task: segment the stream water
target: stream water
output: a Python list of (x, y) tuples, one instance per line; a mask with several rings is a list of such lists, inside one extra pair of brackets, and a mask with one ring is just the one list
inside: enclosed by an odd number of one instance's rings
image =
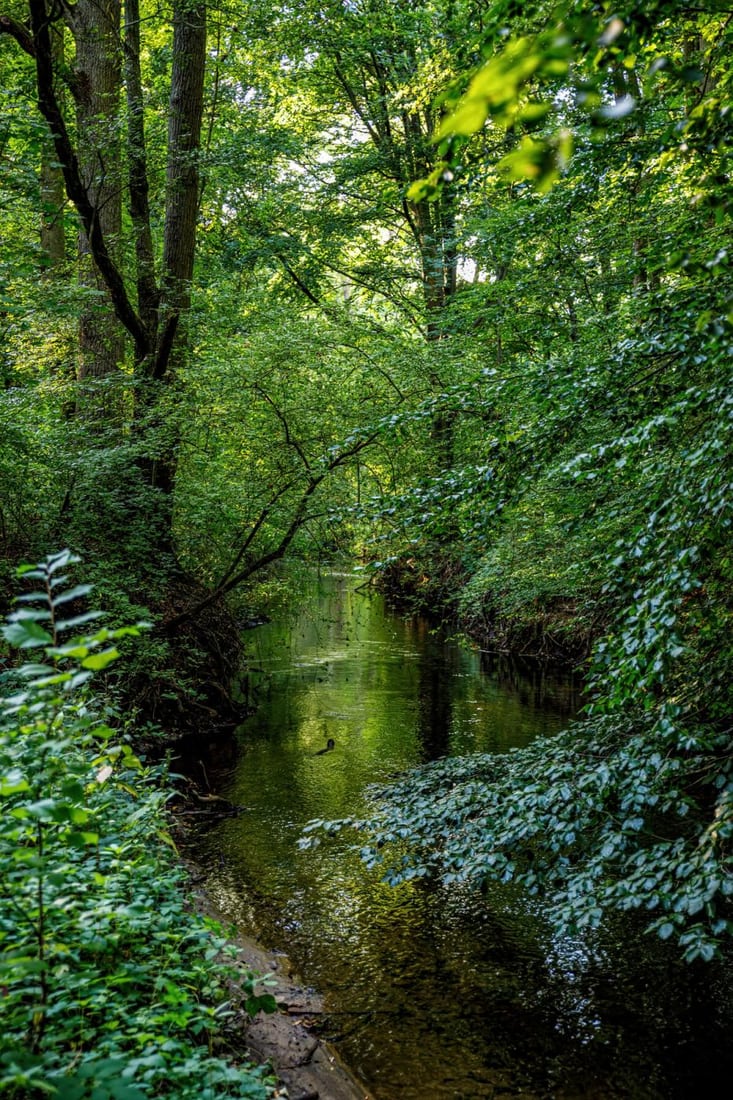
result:
[[(633, 923), (611, 924), (590, 940), (553, 937), (538, 911), (509, 889), (493, 889), (486, 895), (416, 882), (394, 889), (364, 868), (344, 836), (305, 853), (296, 844), (307, 820), (362, 812), (367, 785), (428, 759), (476, 750), (501, 752), (562, 728), (579, 706), (577, 683), (534, 666), (483, 657), (436, 634), (425, 621), (391, 615), (379, 596), (358, 591), (358, 579), (333, 573), (315, 578), (296, 615), (249, 633), (255, 714), (241, 727), (233, 760), (201, 763), (218, 793), (247, 808), (241, 815), (201, 829), (195, 841), (198, 861), (208, 868), (208, 889), (227, 918), (274, 950), (284, 951), (301, 977), (325, 995), (324, 1034), (335, 1042), (344, 1059), (381, 1100), (478, 1100), (491, 1097), (661, 1100), (721, 1096), (729, 1090), (733, 1060), (730, 1049), (731, 982), (719, 966), (683, 966), (669, 949), (643, 936)], [(335, 749), (316, 756), (332, 737)]]

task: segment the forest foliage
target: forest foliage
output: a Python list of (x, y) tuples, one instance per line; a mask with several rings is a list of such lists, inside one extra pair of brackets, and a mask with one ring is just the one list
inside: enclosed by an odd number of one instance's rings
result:
[(711, 958), (731, 933), (731, 468), (731, 18), (723, 3), (593, 4), (458, 0), (306, 0), (295, 8), (270, 0), (244, 5), (59, 4), (8, 0), (0, 15), (0, 420), (0, 579), (11, 597), (13, 568), (68, 544), (79, 551), (116, 628), (145, 616), (157, 625), (140, 649), (150, 677), (166, 668), (164, 694), (179, 700), (188, 689), (169, 649), (176, 635), (269, 570), (282, 556), (358, 555), (378, 577), (431, 610), (455, 615), (488, 646), (533, 645), (544, 655), (588, 656), (589, 712), (564, 735), (511, 755), (440, 762), (383, 791), (373, 817), (358, 822), (366, 860), (381, 862), (397, 840), (392, 876), (438, 873), (480, 882), (492, 876), (544, 894), (563, 929), (593, 927), (608, 908), (635, 909), (690, 958)]
[(70, 1100), (94, 1095), (99, 1100), (141, 1100), (146, 1096), (267, 1098), (274, 1090), (264, 1071), (216, 1057), (212, 1043), (236, 1012), (226, 979), (235, 978), (247, 1011), (273, 1010), (274, 1000), (251, 973), (227, 967), (222, 930), (192, 913), (183, 894), (184, 875), (168, 831), (166, 803), (170, 796), (165, 769), (144, 764), (130, 746), (130, 732), (112, 707), (90, 693), (90, 680), (119, 657), (117, 646), (147, 625), (114, 629), (92, 627), (99, 612), (69, 612), (90, 587), (72, 584), (68, 571), (77, 561), (67, 550), (18, 571), (34, 589), (21, 596), (3, 628), (3, 639), (28, 659), (3, 677), (4, 696), (0, 708), (0, 795), (4, 809), (0, 829), (0, 977), (3, 993), (3, 1036), (0, 1045), (0, 1092), (11, 1097), (55, 1095)]

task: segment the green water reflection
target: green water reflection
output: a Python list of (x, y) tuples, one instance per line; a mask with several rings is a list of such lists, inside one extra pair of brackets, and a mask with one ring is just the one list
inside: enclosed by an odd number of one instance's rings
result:
[[(337, 817), (361, 812), (367, 785), (429, 758), (477, 750), (501, 752), (564, 726), (578, 706), (577, 685), (540, 669), (500, 662), (487, 669), (480, 655), (443, 640), (424, 622), (387, 615), (380, 597), (359, 592), (354, 578), (333, 574), (315, 579), (298, 615), (288, 622), (261, 627), (250, 634), (257, 711), (240, 730), (238, 761), (220, 774), (220, 792), (247, 811), (200, 833), (198, 857), (210, 867), (209, 888), (226, 914), (245, 931), (287, 954), (301, 975), (326, 995), (328, 1028), (346, 1059), (382, 1100), (472, 1100), (487, 1097), (649, 1097), (710, 1096), (729, 1057), (724, 1054), (728, 990), (709, 968), (703, 977), (639, 948), (627, 925), (621, 937), (608, 931), (593, 944), (555, 940), (509, 891), (495, 891), (488, 897), (417, 883), (391, 890), (365, 869), (344, 838), (303, 854), (296, 846), (304, 823), (314, 817)], [(331, 737), (334, 750), (317, 756)]]

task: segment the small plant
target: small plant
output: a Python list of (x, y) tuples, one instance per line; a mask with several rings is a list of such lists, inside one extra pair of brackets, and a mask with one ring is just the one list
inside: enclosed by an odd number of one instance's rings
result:
[[(180, 889), (184, 874), (172, 857), (164, 816), (168, 793), (161, 784), (161, 769), (146, 767), (107, 723), (89, 689), (89, 679), (118, 657), (117, 640), (138, 634), (145, 624), (114, 630), (92, 628), (100, 613), (67, 611), (90, 592), (87, 585), (69, 586), (66, 570), (76, 559), (67, 550), (19, 573), (34, 584), (34, 591), (19, 598), (1, 633), (9, 645), (39, 658), (14, 670), (15, 688), (0, 704), (0, 983), (3, 1001), (3, 1032), (0, 1038), (0, 1092), (13, 1098), (55, 1096), (65, 1100), (141, 1100), (147, 1096), (196, 1097), (243, 1097), (263, 1100), (272, 1092), (261, 1070), (229, 1063), (212, 1055), (214, 1039), (231, 1009), (221, 998), (226, 969), (217, 961), (224, 945), (216, 926), (187, 913)], [(268, 994), (257, 996), (255, 977), (249, 974), (244, 984), (248, 1011), (274, 1007)]]

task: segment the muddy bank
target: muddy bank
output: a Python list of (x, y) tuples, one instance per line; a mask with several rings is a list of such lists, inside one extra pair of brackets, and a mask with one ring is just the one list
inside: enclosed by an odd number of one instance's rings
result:
[[(374, 1100), (373, 1095), (340, 1060), (334, 1049), (317, 1034), (324, 1012), (322, 1000), (316, 991), (304, 985), (293, 971), (286, 955), (271, 951), (235, 930), (227, 938), (239, 950), (233, 965), (244, 973), (248, 971), (269, 975), (268, 991), (273, 993), (279, 1010), (271, 1014), (260, 1013), (255, 1019), (250, 1019), (239, 1002), (241, 991), (234, 980), (230, 990), (236, 1013), (229, 1025), (227, 1039), (235, 1048), (244, 1050), (252, 1061), (270, 1065), (285, 1089), (281, 1094), (289, 1100)], [(189, 857), (183, 862), (189, 875), (191, 903), (201, 914), (227, 924), (201, 885), (206, 875)]]

